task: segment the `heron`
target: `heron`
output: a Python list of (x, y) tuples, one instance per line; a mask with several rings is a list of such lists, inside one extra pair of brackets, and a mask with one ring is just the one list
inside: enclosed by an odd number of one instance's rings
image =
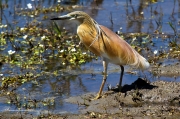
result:
[(50, 19), (53, 20), (74, 20), (78, 21), (77, 32), (78, 37), (79, 35), (80, 42), (84, 44), (87, 49), (88, 49), (96, 55), (101, 57), (104, 71), (103, 72), (103, 78), (99, 91), (94, 99), (99, 99), (102, 95), (102, 91), (104, 87), (107, 77), (107, 68), (109, 63), (112, 63), (120, 66), (121, 70), (119, 84), (117, 89), (121, 90), (122, 81), (124, 72), (124, 66), (127, 65), (143, 70), (148, 68), (150, 65), (148, 61), (142, 56), (133, 48), (122, 38), (115, 33), (113, 31), (102, 25), (100, 25), (92, 18), (86, 13), (82, 11), (75, 11), (64, 15), (60, 16)]

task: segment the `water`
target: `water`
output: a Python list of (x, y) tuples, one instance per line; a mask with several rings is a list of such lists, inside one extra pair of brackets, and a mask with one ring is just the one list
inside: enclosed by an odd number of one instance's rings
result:
[[(15, 92), (19, 99), (21, 97), (21, 103), (24, 104), (29, 100), (37, 102), (35, 107), (33, 104), (29, 105), (30, 109), (26, 109), (25, 106), (18, 109), (18, 106), (15, 104), (8, 104), (8, 101), (6, 100), (7, 96), (3, 97), (0, 101), (1, 112), (8, 111), (14, 112), (19, 111), (27, 111), (36, 115), (49, 112), (54, 113), (78, 113), (79, 106), (71, 104), (65, 102), (64, 99), (73, 96), (81, 95), (89, 92), (93, 92), (97, 93), (99, 89), (100, 85), (102, 81), (102, 73), (103, 69), (100, 57), (99, 58), (83, 65), (78, 69), (65, 68), (58, 64), (58, 60), (47, 59), (45, 66), (49, 68), (46, 69), (47, 72), (52, 72), (56, 69), (59, 69), (58, 76), (47, 74), (43, 77), (39, 77), (32, 81), (26, 83), (17, 88)], [(167, 1), (160, 0), (156, 3), (152, 3), (144, 1), (134, 1), (130, 2), (129, 0), (116, 0), (112, 1), (108, 0), (100, 0), (97, 2), (93, 2), (93, 0), (85, 1), (87, 0), (81, 0), (73, 2), (69, 0), (63, 0), (61, 4), (64, 6), (75, 5), (81, 5), (75, 10), (82, 10), (86, 12), (95, 19), (98, 23), (108, 27), (115, 32), (120, 31), (123, 33), (137, 33), (141, 32), (153, 34), (155, 30), (159, 30), (159, 32), (170, 35), (174, 35), (174, 32), (167, 22), (170, 22), (175, 25), (178, 33), (179, 33), (179, 11), (180, 7), (178, 1), (174, 0), (165, 0)], [(47, 8), (51, 6), (55, 6), (58, 2), (57, 0), (41, 1), (36, 1), (34, 2), (30, 0), (19, 1), (13, 0), (15, 1), (8, 1), (8, 8), (4, 9), (3, 14), (1, 14), (2, 19), (1, 24), (7, 24), (7, 22), (3, 16), (4, 15), (8, 18), (9, 24), (13, 29), (15, 26), (24, 27), (30, 22), (35, 19), (40, 20), (45, 24), (51, 22), (48, 20), (42, 20), (43, 14), (33, 17), (26, 16), (22, 15), (18, 15), (19, 11), (24, 10), (28, 10), (27, 6), (28, 2), (32, 4), (34, 10), (36, 6), (40, 6), (43, 8)], [(180, 77), (177, 77), (175, 81), (174, 77), (153, 76), (150, 71), (141, 72), (138, 70), (134, 70), (129, 67), (125, 67), (125, 72), (123, 80), (123, 84), (130, 84), (135, 81), (139, 77), (145, 77), (151, 81), (161, 80), (172, 81), (180, 82)], [(162, 37), (157, 37), (155, 34), (155, 37), (149, 39), (155, 44), (152, 46), (148, 46), (153, 50), (143, 54), (147, 59), (150, 52), (152, 56), (154, 50), (162, 51), (163, 50), (169, 50), (169, 39), (162, 39)], [(120, 71), (120, 67), (109, 63), (108, 72), (108, 78), (104, 90), (107, 90), (107, 84), (111, 84), (112, 86), (116, 86), (119, 81)], [(17, 74), (21, 74), (17, 67), (12, 68), (7, 64), (2, 64), (0, 71), (5, 76), (11, 75), (9, 71), (13, 72)], [(76, 25), (70, 22), (59, 21), (58, 23), (63, 27), (65, 26), (71, 33), (76, 33)], [(169, 64), (179, 62), (178, 58), (174, 59), (170, 58), (172, 59), (157, 61), (165, 64)], [(46, 14), (49, 18), (62, 14), (69, 13), (66, 11), (61, 13), (57, 12), (50, 12)], [(2, 50), (0, 51), (2, 54), (13, 48), (8, 44), (6, 50)], [(134, 74), (126, 73), (130, 71), (136, 73)], [(38, 67), (37, 69), (37, 73), (41, 71)], [(9, 26), (6, 30), (12, 30)], [(18, 24), (13, 24), (16, 20)], [(1, 32), (6, 28), (1, 28)], [(17, 39), (21, 41), (23, 39)]]

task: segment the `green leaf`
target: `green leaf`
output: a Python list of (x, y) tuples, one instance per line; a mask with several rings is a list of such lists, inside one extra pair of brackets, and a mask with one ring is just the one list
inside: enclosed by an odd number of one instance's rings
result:
[(56, 23), (57, 22), (53, 22), (54, 27), (53, 28), (56, 33), (60, 36), (61, 36), (61, 31)]

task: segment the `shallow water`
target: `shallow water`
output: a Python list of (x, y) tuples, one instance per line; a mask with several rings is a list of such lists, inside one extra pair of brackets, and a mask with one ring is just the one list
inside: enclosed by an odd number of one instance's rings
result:
[[(19, 87), (16, 91), (19, 98), (22, 98), (22, 103), (27, 101), (26, 99), (39, 101), (44, 99), (45, 101), (53, 99), (52, 104), (46, 105), (42, 103), (37, 103), (37, 107), (32, 106), (32, 109), (28, 109), (22, 108), (18, 109), (17, 105), (8, 104), (6, 98), (1, 98), (0, 102), (1, 111), (10, 111), (14, 112), (19, 111), (27, 111), (34, 114), (47, 113), (49, 112), (54, 113), (78, 113), (79, 106), (71, 104), (65, 102), (64, 99), (73, 96), (81, 95), (89, 92), (93, 92), (97, 93), (99, 89), (100, 85), (102, 81), (102, 74), (103, 68), (101, 62), (100, 57), (98, 60), (94, 60), (81, 66), (80, 69), (76, 69), (74, 70), (67, 67), (66, 69), (61, 69), (56, 60), (47, 60), (46, 64), (48, 68), (48, 72), (58, 68), (61, 74), (57, 77), (49, 75), (48, 74), (43, 77), (39, 78), (33, 82), (26, 83)], [(115, 32), (119, 31), (123, 33), (131, 33), (143, 32), (153, 34), (156, 29), (165, 34), (174, 35), (174, 32), (167, 22), (172, 22), (176, 27), (178, 34), (180, 29), (179, 30), (180, 10), (179, 1), (173, 0), (165, 0), (167, 1), (160, 0), (155, 3), (151, 3), (147, 1), (134, 1), (130, 2), (129, 0), (116, 0), (112, 1), (108, 0), (100, 0), (97, 2), (81, 0), (73, 2), (64, 0), (61, 4), (65, 6), (72, 5), (77, 5), (82, 6), (75, 10), (81, 10), (86, 12), (95, 19), (98, 23), (108, 27)], [(19, 6), (18, 9), (21, 10), (21, 8), (28, 9), (27, 6), (28, 3), (32, 3), (33, 7), (38, 4), (45, 7), (53, 6), (58, 3), (56, 0), (52, 1), (36, 2), (36, 4), (30, 0), (26, 0), (18, 3), (17, 1), (12, 2), (8, 1), (9, 7), (3, 11), (4, 13), (9, 20), (10, 21), (19, 21), (16, 25), (20, 27), (24, 27), (27, 23), (27, 22), (31, 22), (34, 18), (21, 16), (18, 16), (11, 7), (15, 6)], [(171, 81), (175, 81), (180, 82), (180, 77), (173, 78), (175, 77), (154, 76), (149, 69), (143, 73), (138, 70), (134, 70), (129, 67), (125, 67), (125, 72), (123, 81), (123, 85), (126, 84), (130, 84), (135, 81), (139, 77), (146, 78), (151, 81), (162, 80)], [(108, 78), (104, 90), (107, 90), (107, 84), (114, 86), (116, 86), (119, 81), (120, 70), (119, 66), (116, 66), (112, 64), (109, 64), (108, 71)], [(169, 39), (163, 39), (160, 37), (156, 36), (150, 40), (155, 44), (152, 46), (150, 46), (152, 51), (151, 54), (155, 50), (161, 51), (164, 50), (169, 50)], [(11, 69), (7, 63), (1, 66), (0, 70), (5, 76), (12, 75), (5, 73), (10, 70), (19, 74), (19, 68)], [(76, 28), (74, 24), (70, 22), (64, 22), (59, 21), (59, 24), (63, 27), (65, 26), (70, 32), (74, 33), (76, 32)], [(164, 65), (171, 64), (179, 62), (179, 59), (165, 59), (158, 61)], [(61, 13), (47, 13), (51, 17), (67, 13), (67, 11)], [(0, 51), (2, 54), (13, 48), (10, 47), (10, 45), (5, 51)], [(48, 23), (50, 20), (44, 20), (43, 23)], [(146, 52), (142, 54), (148, 59)], [(6, 23), (4, 19), (2, 19), (2, 24)], [(36, 19), (41, 20), (41, 15)], [(132, 72), (136, 74), (126, 73), (128, 72)]]

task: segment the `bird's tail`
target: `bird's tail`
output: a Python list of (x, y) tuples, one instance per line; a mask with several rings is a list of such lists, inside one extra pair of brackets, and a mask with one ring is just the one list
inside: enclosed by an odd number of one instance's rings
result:
[(150, 65), (148, 61), (142, 56), (134, 49), (133, 50), (134, 55), (134, 59), (133, 63), (128, 64), (139, 69), (144, 70), (150, 67)]
[(143, 70), (149, 68), (150, 66), (149, 62), (142, 56), (141, 55), (137, 53), (137, 55), (138, 59), (137, 57), (138, 61), (136, 63), (136, 67)]

